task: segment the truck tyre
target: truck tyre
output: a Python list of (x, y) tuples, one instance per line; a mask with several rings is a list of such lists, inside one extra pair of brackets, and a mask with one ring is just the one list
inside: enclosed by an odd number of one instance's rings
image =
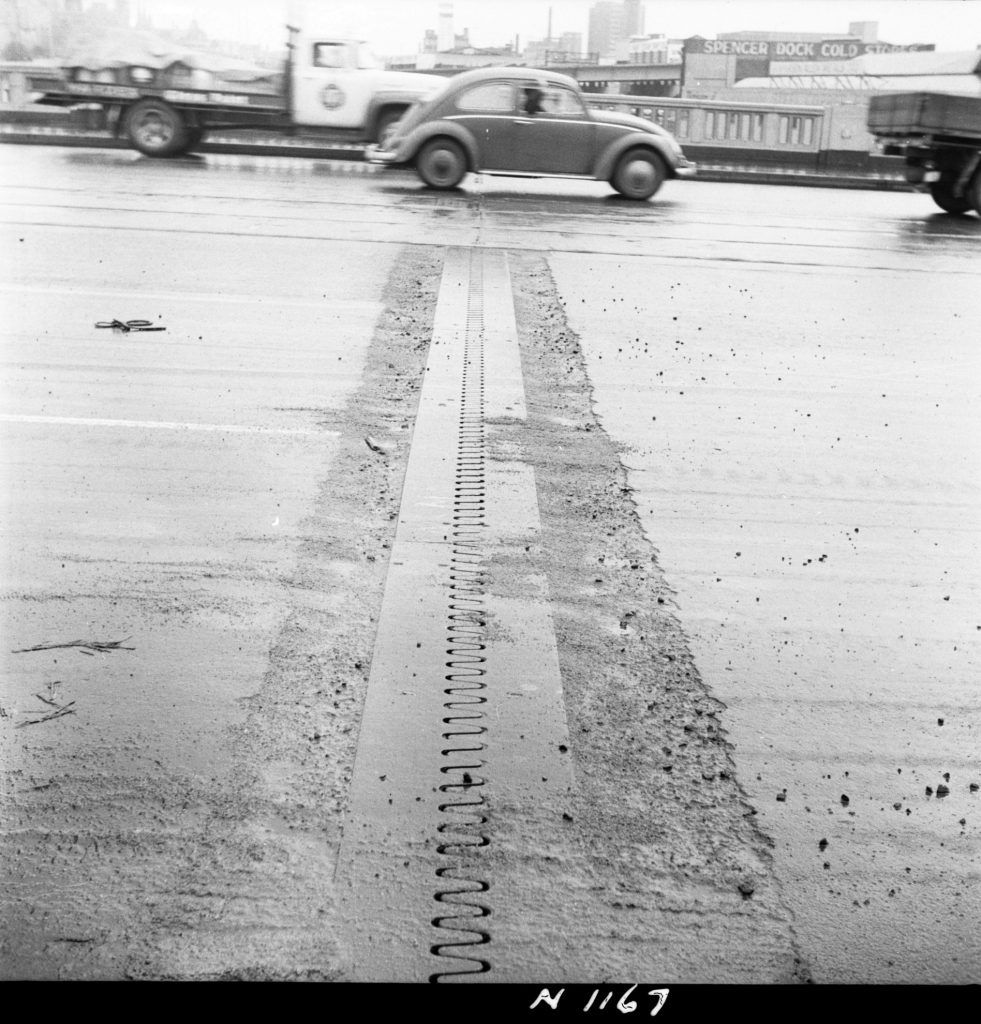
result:
[(133, 146), (144, 155), (156, 157), (168, 157), (184, 151), (188, 143), (188, 129), (181, 114), (168, 103), (155, 99), (143, 99), (134, 104), (126, 112), (124, 124), (124, 134)]
[(617, 162), (610, 183), (616, 191), (627, 198), (634, 200), (647, 200), (656, 193), (667, 176), (667, 168), (661, 157), (647, 150), (633, 149), (622, 155)]
[(967, 189), (967, 194), (976, 213), (981, 217), (981, 167), (975, 173)]
[(942, 179), (931, 184), (930, 189), (931, 195), (937, 205), (946, 212), (952, 214), (962, 214), (968, 212), (971, 208), (972, 204), (967, 194), (959, 196), (954, 195), (950, 181)]
[(450, 138), (437, 138), (425, 143), (415, 160), (417, 173), (424, 183), (433, 188), (446, 190), (456, 187), (467, 172), (466, 156), (461, 146)]
[(401, 119), (405, 112), (404, 108), (386, 108), (379, 115), (376, 122), (373, 141), (379, 144), (383, 144), (388, 134), (394, 125)]

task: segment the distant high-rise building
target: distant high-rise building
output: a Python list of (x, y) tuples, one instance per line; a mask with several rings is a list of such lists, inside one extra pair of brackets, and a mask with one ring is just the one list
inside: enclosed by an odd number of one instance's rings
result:
[(442, 53), (454, 49), (455, 37), (453, 26), (453, 4), (448, 2), (441, 2), (439, 6), (438, 23), (438, 48)]
[(644, 7), (640, 0), (601, 0), (591, 7), (589, 13), (588, 48), (590, 52), (599, 54), (601, 58), (615, 59), (620, 53), (625, 53), (625, 46), (631, 36), (642, 35), (644, 30)]
[(627, 38), (644, 34), (645, 9), (641, 0), (624, 0), (623, 4), (625, 17), (625, 34)]

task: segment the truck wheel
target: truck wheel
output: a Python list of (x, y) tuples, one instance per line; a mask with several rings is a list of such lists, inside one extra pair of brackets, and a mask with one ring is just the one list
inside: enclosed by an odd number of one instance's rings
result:
[(188, 130), (180, 113), (166, 102), (154, 99), (143, 99), (134, 104), (125, 112), (124, 133), (134, 147), (143, 154), (155, 157), (167, 157), (183, 151), (188, 142)]
[(382, 111), (378, 118), (376, 123), (373, 141), (379, 144), (384, 144), (386, 138), (390, 131), (394, 126), (402, 117), (405, 112), (403, 108), (389, 108)]
[(967, 189), (967, 194), (976, 213), (981, 214), (981, 167), (975, 173)]
[(430, 141), (423, 146), (416, 159), (416, 170), (423, 182), (433, 188), (446, 190), (456, 187), (467, 172), (466, 156), (460, 145), (450, 138), (438, 138)]
[(931, 184), (930, 189), (931, 195), (936, 204), (947, 213), (954, 214), (962, 214), (968, 212), (972, 205), (967, 195), (957, 196), (953, 193), (950, 182), (942, 179)]
[(646, 200), (655, 194), (661, 186), (667, 175), (667, 170), (664, 162), (659, 156), (648, 151), (636, 149), (624, 154), (618, 161), (610, 181), (614, 189), (627, 198), (634, 200)]

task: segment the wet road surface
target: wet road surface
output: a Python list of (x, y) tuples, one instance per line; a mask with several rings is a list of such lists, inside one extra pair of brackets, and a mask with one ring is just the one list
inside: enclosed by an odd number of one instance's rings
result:
[[(937, 215), (922, 195), (670, 182), (654, 203), (632, 206), (593, 183), (475, 181), (447, 196), (421, 190), (414, 178), (290, 161), (213, 158), (158, 164), (130, 154), (4, 148), (4, 536), (5, 728), (38, 708), (36, 692), (100, 708), (98, 720), (73, 735), (69, 718), (16, 732), (6, 792), (21, 813), (58, 778), (53, 752), (89, 764), (97, 751), (105, 777), (135, 785), (164, 764), (228, 779), (222, 736), (268, 671), (269, 644), (296, 595), (283, 580), (321, 480), (330, 483), (340, 411), (358, 384), (387, 279), (405, 247), (476, 247), (546, 254), (561, 315), (580, 342), (600, 423), (620, 447), (642, 524), (657, 555), (703, 682), (728, 707), (722, 718), (759, 825), (774, 839), (774, 867), (804, 960), (818, 982), (977, 982), (977, 701), (978, 449), (972, 422), (978, 387), (980, 220)], [(117, 640), (139, 627), (140, 656), (60, 650), (13, 655), (8, 650), (70, 636)], [(10, 976), (47, 976), (76, 969), (40, 937), (6, 954)], [(167, 332), (124, 335), (91, 327), (109, 317), (148, 317)], [(159, 971), (181, 974), (179, 955)]]

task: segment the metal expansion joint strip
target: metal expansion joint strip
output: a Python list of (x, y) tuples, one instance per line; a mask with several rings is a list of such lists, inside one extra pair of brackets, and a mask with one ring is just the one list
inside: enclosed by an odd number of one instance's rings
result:
[[(490, 916), (491, 908), (476, 897), (490, 889), (472, 855), (490, 841), (482, 829), (488, 820), (481, 812), (485, 802), (482, 793), (485, 743), (477, 741), (485, 733), (486, 671), (485, 570), (484, 565), (486, 432), (484, 418), (483, 297), (482, 266), (471, 263), (456, 460), (456, 485), (454, 489), (451, 568), (449, 576), (448, 649), (443, 740), (448, 744), (440, 752), (446, 760), (440, 771), (452, 780), (438, 786), (447, 799), (439, 804), (439, 811), (448, 818), (439, 824), (440, 841), (438, 852), (450, 860), (435, 873), (442, 884), (435, 894), (436, 901), (453, 909), (433, 917), (433, 925), (459, 937), (434, 943), (433, 954), (463, 962), (466, 966), (451, 973), (478, 973), (490, 970), (490, 962), (476, 955), (475, 947), (490, 942), (490, 935), (479, 919)], [(434, 972), (429, 980), (438, 981), (445, 972)]]
[(349, 808), (335, 875), (344, 974), (349, 980), (395, 982), (473, 980), (506, 977), (527, 966), (527, 921), (535, 915), (536, 894), (499, 864), (492, 880), (483, 852), (492, 840), (493, 807), (513, 813), (570, 791), (567, 730), (546, 582), (529, 567), (496, 581), (488, 567), (497, 553), (527, 550), (541, 532), (532, 467), (489, 458), (489, 433), (498, 421), (524, 419), (524, 395), (506, 256), (475, 250), (448, 250), (373, 653), (352, 781)]

